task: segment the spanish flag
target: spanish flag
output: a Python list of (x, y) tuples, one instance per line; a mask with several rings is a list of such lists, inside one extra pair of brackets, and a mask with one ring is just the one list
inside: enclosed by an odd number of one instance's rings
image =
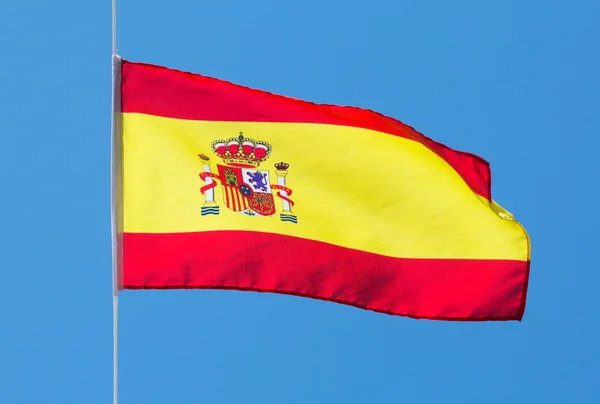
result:
[(280, 293), (341, 303), (378, 312), (415, 318), (462, 321), (521, 320), (524, 312), (529, 271), (529, 240), (526, 232), (513, 216), (492, 200), (489, 163), (474, 155), (456, 151), (427, 137), (399, 121), (366, 109), (318, 104), (253, 89), (212, 78), (153, 65), (122, 61), (119, 67), (120, 127), (116, 145), (115, 166), (117, 181), (118, 289), (222, 289)]

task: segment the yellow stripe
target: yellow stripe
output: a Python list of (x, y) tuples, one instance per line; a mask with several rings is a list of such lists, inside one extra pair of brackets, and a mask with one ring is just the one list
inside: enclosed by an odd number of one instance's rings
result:
[[(300, 237), (395, 257), (420, 258), (527, 259), (527, 237), (521, 226), (496, 204), (491, 204), (472, 192), (462, 179), (445, 161), (417, 142), (366, 129), (319, 124), (191, 121), (128, 113), (123, 118), (124, 174), (124, 231), (129, 232), (161, 233), (224, 230), (245, 230), (267, 232)], [(294, 191), (291, 198), (295, 203), (292, 210), (299, 220), (297, 224), (282, 222), (279, 218), (282, 208), (282, 201), (276, 196), (277, 215), (269, 217), (250, 217), (233, 212), (224, 206), (223, 189), (220, 184), (215, 189), (215, 202), (221, 206), (219, 215), (200, 216), (200, 210), (206, 199), (198, 190), (205, 183), (197, 176), (204, 168), (197, 155), (202, 152), (211, 158), (211, 171), (217, 173), (216, 164), (222, 162), (210, 149), (214, 140), (236, 137), (241, 130), (247, 138), (269, 142), (273, 148), (271, 157), (258, 168), (270, 171), (271, 183), (276, 184), (277, 178), (273, 164), (282, 161), (290, 164), (286, 178), (288, 187)]]

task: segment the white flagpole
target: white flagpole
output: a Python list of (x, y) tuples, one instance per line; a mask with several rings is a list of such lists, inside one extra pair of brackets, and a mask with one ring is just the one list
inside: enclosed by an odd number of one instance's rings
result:
[(113, 298), (113, 404), (117, 404), (118, 402), (118, 351), (118, 295), (114, 293)]
[(121, 236), (122, 232), (120, 226), (122, 226), (121, 213), (122, 188), (121, 153), (122, 144), (121, 137), (121, 109), (120, 96), (121, 58), (117, 55), (116, 36), (116, 0), (112, 0), (112, 109), (111, 118), (112, 124), (111, 147), (111, 211), (112, 255), (113, 299), (113, 404), (118, 404), (118, 294), (120, 286), (121, 266)]

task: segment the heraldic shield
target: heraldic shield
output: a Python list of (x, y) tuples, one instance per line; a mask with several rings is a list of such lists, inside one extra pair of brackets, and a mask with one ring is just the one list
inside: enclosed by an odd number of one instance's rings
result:
[(251, 214), (248, 210), (262, 216), (268, 216), (272, 215), (276, 212), (275, 203), (270, 184), (268, 171), (220, 165), (217, 165), (220, 179), (223, 189), (223, 197), (225, 205), (230, 209), (237, 212), (246, 212)]
[(270, 182), (273, 178), (268, 170), (258, 169), (259, 165), (269, 158), (272, 149), (269, 143), (246, 138), (240, 133), (239, 137), (225, 140), (217, 140), (212, 143), (212, 152), (222, 159), (223, 164), (217, 164), (217, 173), (211, 172), (211, 158), (205, 154), (198, 154), (205, 170), (198, 175), (206, 184), (199, 189), (205, 197), (205, 203), (201, 210), (201, 216), (216, 215), (220, 214), (219, 206), (215, 199), (215, 189), (219, 180), (221, 184), (223, 202), (229, 210), (251, 216), (272, 216), (277, 212), (276, 195), (280, 200), (282, 209), (280, 215), (281, 222), (297, 223), (297, 218), (292, 209), (294, 203), (290, 198), (292, 191), (286, 184), (289, 164), (284, 162), (274, 163), (276, 179), (275, 183)]

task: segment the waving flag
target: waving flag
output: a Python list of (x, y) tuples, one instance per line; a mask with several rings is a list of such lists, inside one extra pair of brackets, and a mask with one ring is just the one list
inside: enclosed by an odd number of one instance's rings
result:
[(332, 301), (389, 314), (440, 320), (520, 320), (524, 313), (529, 267), (529, 243), (527, 233), (514, 217), (491, 199), (489, 164), (477, 156), (457, 151), (434, 141), (397, 120), (364, 109), (316, 104), (248, 88), (212, 78), (151, 65), (123, 61), (121, 67), (122, 155), (117, 161), (122, 176), (120, 204), (119, 287), (123, 289), (229, 289), (281, 293)]

